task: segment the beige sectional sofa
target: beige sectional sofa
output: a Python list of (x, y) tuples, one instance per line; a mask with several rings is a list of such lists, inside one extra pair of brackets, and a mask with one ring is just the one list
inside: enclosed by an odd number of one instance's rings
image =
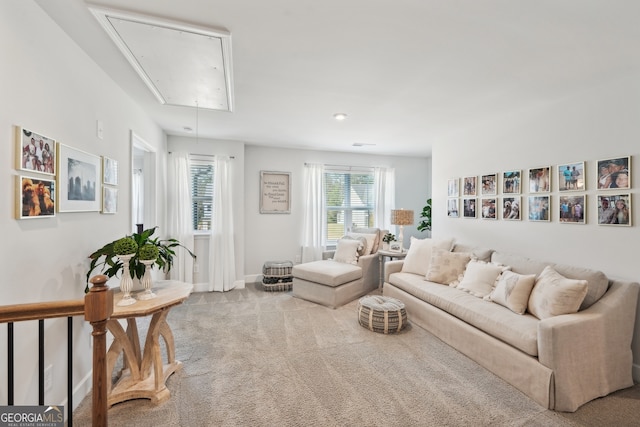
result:
[[(639, 284), (609, 279), (602, 273), (594, 270), (532, 260), (521, 256), (457, 244), (442, 251), (449, 243), (445, 241), (433, 241), (417, 269), (413, 238), (406, 260), (386, 262), (383, 294), (401, 300), (405, 304), (410, 321), (422, 327), (517, 388), (544, 407), (559, 411), (573, 412), (581, 405), (593, 399), (633, 385), (631, 346), (639, 288)], [(446, 285), (425, 279), (439, 276), (433, 262), (436, 255), (451, 252), (447, 257), (468, 255), (479, 266), (482, 262), (515, 273), (510, 276), (535, 277), (533, 288), (543, 286), (541, 277), (549, 271), (574, 283), (581, 292), (578, 311), (570, 314), (555, 315), (542, 312), (550, 308), (547, 302), (535, 306), (531, 299), (542, 290), (531, 291), (524, 314), (513, 312), (514, 308), (494, 302), (500, 298), (494, 296), (500, 276), (494, 283), (492, 292), (483, 298), (476, 292), (475, 285), (462, 289), (461, 279)], [(542, 310), (538, 314), (542, 319), (531, 314), (531, 310)], [(405, 262), (412, 262), (413, 268), (404, 268)], [(465, 267), (458, 279), (471, 269)]]

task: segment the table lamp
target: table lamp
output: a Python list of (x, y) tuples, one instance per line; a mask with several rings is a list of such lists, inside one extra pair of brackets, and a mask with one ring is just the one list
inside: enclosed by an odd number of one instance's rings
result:
[(412, 225), (414, 221), (414, 214), (413, 210), (395, 209), (391, 211), (391, 224), (400, 226), (399, 236), (398, 239), (401, 249), (404, 250), (403, 243), (403, 227), (406, 225)]

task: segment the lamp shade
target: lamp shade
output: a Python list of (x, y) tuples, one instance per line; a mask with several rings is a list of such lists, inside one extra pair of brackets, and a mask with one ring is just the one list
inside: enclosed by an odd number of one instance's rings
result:
[(391, 211), (391, 224), (404, 226), (405, 225), (412, 225), (414, 222), (414, 214), (413, 210), (395, 209)]

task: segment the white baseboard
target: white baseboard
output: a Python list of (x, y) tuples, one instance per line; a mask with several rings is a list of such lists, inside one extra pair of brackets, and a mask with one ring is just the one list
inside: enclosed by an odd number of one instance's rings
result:
[(250, 275), (246, 275), (245, 278), (245, 283), (261, 283), (262, 281), (262, 274), (252, 274)]
[[(194, 284), (193, 292), (209, 292), (209, 284), (205, 282), (203, 283), (198, 283)], [(246, 280), (236, 280), (234, 283), (234, 288), (232, 289), (244, 289)]]
[(632, 364), (632, 377), (635, 383), (640, 383), (640, 365), (636, 364)]

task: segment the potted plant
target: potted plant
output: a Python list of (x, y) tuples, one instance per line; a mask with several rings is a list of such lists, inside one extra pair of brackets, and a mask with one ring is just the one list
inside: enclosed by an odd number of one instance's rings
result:
[[(196, 255), (183, 245), (176, 239), (161, 239), (153, 236), (158, 227), (154, 227), (138, 233), (133, 234), (106, 244), (101, 248), (89, 255), (91, 261), (89, 270), (86, 275), (87, 283), (96, 269), (110, 278), (120, 274), (124, 264), (118, 256), (118, 251), (127, 251), (132, 256), (128, 263), (130, 276), (141, 279), (145, 272), (145, 266), (141, 261), (146, 258), (155, 260), (151, 265), (155, 265), (165, 272), (169, 272), (172, 266), (176, 247), (184, 248), (195, 260)], [(134, 250), (131, 241), (137, 245)], [(89, 292), (88, 284), (84, 292)], [(148, 248), (153, 246), (155, 250)]]
[(390, 233), (386, 233), (383, 237), (382, 239), (383, 243), (383, 250), (388, 250), (389, 248), (389, 244), (394, 241), (396, 240), (396, 236), (394, 234)]
[(430, 231), (432, 226), (431, 219), (432, 212), (432, 208), (431, 204), (433, 199), (429, 198), (426, 203), (420, 215), (421, 220), (418, 225), (417, 228), (418, 231), (426, 231), (424, 230)]

